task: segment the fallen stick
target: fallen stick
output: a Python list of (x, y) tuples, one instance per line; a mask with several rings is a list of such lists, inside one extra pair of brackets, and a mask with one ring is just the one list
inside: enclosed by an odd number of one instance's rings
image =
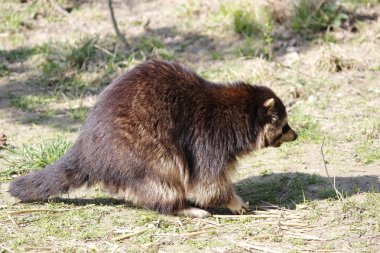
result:
[(224, 225), (214, 222), (204, 219), (198, 219), (199, 221), (204, 223), (208, 223), (215, 226), (219, 227), (223, 227)]
[(79, 210), (87, 208), (94, 206), (95, 205), (88, 205), (88, 206), (76, 208), (66, 209), (26, 209), (22, 210), (14, 211), (7, 212), (7, 214), (12, 215), (16, 215), (28, 213), (39, 212), (63, 212), (75, 210)]
[(152, 229), (154, 227), (149, 227), (145, 229), (144, 229), (131, 233), (124, 235), (119, 236), (114, 238), (113, 240), (115, 241), (119, 241), (122, 240), (127, 239), (136, 235), (137, 235), (147, 232), (147, 231)]
[(52, 248), (48, 247), (32, 247), (28, 246), (30, 247), (24, 247), (23, 249), (26, 251), (34, 250), (37, 251), (47, 251), (51, 252), (52, 250)]
[(3, 252), (1, 249), (3, 249), (8, 252), (10, 253), (14, 253), (15, 252), (6, 247), (2, 245), (0, 245), (0, 247), (1, 252)]
[(307, 235), (305, 235), (297, 233), (285, 231), (283, 232), (287, 235), (284, 235), (284, 237), (289, 237), (301, 239), (309, 240), (324, 241), (328, 241), (325, 239), (313, 236)]
[(175, 237), (190, 237), (201, 234), (209, 233), (211, 231), (209, 230), (203, 230), (199, 231), (193, 232), (178, 234), (157, 234), (152, 236), (160, 237), (164, 237), (168, 236)]
[(128, 233), (132, 233), (134, 232), (128, 229), (117, 229), (112, 231), (112, 232), (116, 234)]
[(277, 215), (258, 215), (253, 214), (249, 215), (213, 215), (212, 217), (218, 218), (231, 219), (250, 218), (278, 218), (281, 216)]
[(247, 250), (256, 250), (271, 253), (280, 253), (281, 251), (274, 250), (264, 246), (254, 245), (249, 243), (243, 242), (236, 242), (236, 245), (239, 247), (243, 248)]
[(13, 215), (8, 214), (8, 217), (11, 222), (18, 227), (19, 227), (19, 225), (16, 221), (12, 216)]
[(292, 227), (312, 227), (309, 224), (301, 223), (284, 222), (283, 222), (264, 222), (261, 224), (274, 225), (278, 225)]
[(40, 212), (61, 212), (68, 211), (68, 209), (62, 210), (43, 209), (25, 209), (27, 210), (12, 211), (7, 213), (10, 215), (17, 215), (29, 213)]
[(327, 164), (325, 160), (323, 149), (325, 141), (325, 137), (322, 142), (321, 149), (320, 148), (321, 152), (321, 153), (324, 165), (325, 171), (327, 175), (328, 179), (330, 183), (334, 189), (337, 196), (338, 196), (339, 200), (343, 201), (343, 199), (344, 199), (342, 195), (337, 189), (335, 185), (335, 177), (334, 175), (333, 181), (332, 183), (331, 178), (330, 176), (327, 168)]

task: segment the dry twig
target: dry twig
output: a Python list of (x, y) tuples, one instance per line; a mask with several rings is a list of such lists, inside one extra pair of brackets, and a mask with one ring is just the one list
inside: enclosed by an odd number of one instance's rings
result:
[(18, 227), (19, 227), (19, 225), (16, 221), (12, 216), (13, 215), (8, 214), (8, 217), (11, 222)]
[(124, 45), (126, 49), (128, 49), (130, 48), (129, 44), (125, 38), (121, 33), (118, 27), (118, 25), (115, 17), (114, 10), (112, 4), (112, 0), (108, 0), (108, 4), (111, 16), (113, 26), (116, 34), (119, 39)]
[(117, 241), (118, 241), (130, 238), (131, 237), (144, 233), (153, 228), (155, 227), (153, 226), (151, 227), (150, 227), (140, 230), (136, 231), (132, 233), (127, 234), (116, 237), (112, 240)]
[(54, 0), (49, 0), (50, 5), (54, 8), (54, 10), (63, 15), (67, 18), (70, 18), (70, 16), (68, 12), (64, 9)]
[(0, 245), (0, 250), (2, 253), (4, 249), (5, 251), (10, 253), (14, 253), (15, 252), (6, 247), (2, 245)]
[(286, 234), (285, 237), (289, 237), (302, 239), (306, 240), (323, 241), (328, 241), (325, 239), (309, 235), (299, 234), (301, 233), (297, 233), (285, 231), (283, 232)]
[(320, 148), (321, 152), (323, 161), (326, 174), (327, 174), (328, 179), (330, 183), (334, 189), (336, 193), (336, 194), (341, 201), (343, 201), (343, 199), (344, 199), (342, 195), (337, 189), (335, 185), (335, 177), (334, 175), (333, 181), (332, 183), (331, 178), (330, 176), (327, 168), (327, 164), (325, 159), (323, 149), (325, 141), (325, 137), (322, 142), (321, 149)]
[(277, 253), (281, 252), (281, 251), (270, 249), (267, 247), (258, 245), (254, 245), (246, 242), (236, 242), (236, 245), (239, 247), (243, 248), (247, 250), (256, 250), (271, 253)]
[(17, 215), (29, 213), (40, 212), (51, 212), (56, 213), (69, 211), (85, 209), (90, 207), (95, 206), (91, 204), (83, 207), (74, 208), (68, 209), (70, 208), (64, 209), (28, 209), (13, 211), (7, 212), (7, 214), (12, 215)]

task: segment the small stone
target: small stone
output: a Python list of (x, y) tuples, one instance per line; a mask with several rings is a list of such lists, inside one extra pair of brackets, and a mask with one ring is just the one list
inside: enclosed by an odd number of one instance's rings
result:
[(316, 101), (317, 100), (315, 96), (311, 95), (310, 95), (307, 100), (308, 102), (312, 102), (311, 103)]

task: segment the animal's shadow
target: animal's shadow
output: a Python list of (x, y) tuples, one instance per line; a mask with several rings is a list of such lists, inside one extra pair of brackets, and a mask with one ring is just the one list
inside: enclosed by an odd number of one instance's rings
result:
[[(253, 176), (240, 180), (234, 184), (236, 192), (245, 201), (249, 202), (252, 211), (263, 206), (273, 205), (290, 209), (294, 209), (297, 204), (320, 199), (320, 200), (332, 198), (337, 198), (336, 193), (328, 178), (314, 174), (298, 173), (280, 173), (266, 176)], [(360, 193), (372, 192), (380, 190), (380, 184), (379, 177), (375, 175), (367, 175), (355, 177), (335, 177), (335, 186), (343, 195), (348, 197), (355, 194)], [(49, 201), (69, 204), (79, 206), (84, 206), (92, 204), (99, 205), (122, 205), (126, 207), (141, 208), (135, 206), (131, 203), (123, 200), (110, 197), (94, 198), (64, 198), (61, 197), (52, 199)], [(207, 208), (212, 214), (229, 214), (230, 212), (224, 208)]]

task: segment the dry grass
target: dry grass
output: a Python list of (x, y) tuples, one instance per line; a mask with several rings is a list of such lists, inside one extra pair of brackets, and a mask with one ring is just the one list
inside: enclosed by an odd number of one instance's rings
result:
[(358, 55), (355, 59), (354, 52), (345, 51), (340, 46), (330, 44), (324, 47), (321, 47), (320, 51), (317, 54), (316, 63), (315, 63), (319, 70), (324, 71), (333, 72), (337, 72), (354, 69), (360, 69), (361, 64), (361, 60)]

